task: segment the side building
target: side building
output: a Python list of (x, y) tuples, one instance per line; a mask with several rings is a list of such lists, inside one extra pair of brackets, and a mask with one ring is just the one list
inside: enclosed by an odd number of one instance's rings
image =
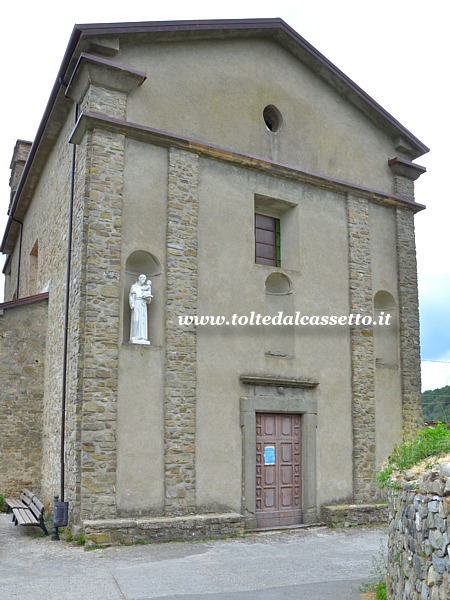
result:
[[(11, 493), (32, 485), (50, 506), (55, 493), (69, 503), (70, 526), (93, 544), (231, 532), (237, 528), (317, 522), (324, 504), (370, 501), (378, 497), (373, 475), (402, 434), (421, 425), (419, 332), (414, 217), (423, 207), (414, 200), (414, 181), (426, 170), (413, 161), (429, 149), (281, 19), (238, 21), (97, 24), (75, 25), (35, 141), (17, 143), (13, 157), (9, 217), (1, 248), (7, 255), (5, 297), (0, 324), (6, 366), (0, 374), (3, 390), (0, 425), (0, 490)], [(137, 343), (129, 294), (151, 279), (144, 310), (149, 343)], [(22, 423), (33, 405), (34, 459)], [(327, 319), (351, 316), (350, 324), (323, 324)], [(195, 317), (210, 318), (209, 324), (195, 324)], [(24, 328), (31, 334), (21, 346)]]

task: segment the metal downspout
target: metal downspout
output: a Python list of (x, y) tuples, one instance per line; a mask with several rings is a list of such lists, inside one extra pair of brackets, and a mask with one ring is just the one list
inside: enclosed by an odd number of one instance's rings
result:
[[(60, 488), (60, 495), (61, 501), (64, 501), (65, 487), (65, 436), (66, 414), (67, 380), (68, 350), (69, 318), (70, 291), (71, 271), (72, 238), (73, 236), (73, 215), (75, 184), (76, 148), (75, 143), (72, 148), (72, 155), (70, 179), (70, 190), (67, 247), (66, 275), (65, 288), (64, 336), (63, 350), (62, 385), (61, 422), (60, 457), (60, 479), (61, 483)], [(75, 103), (74, 118), (74, 124), (76, 124), (78, 117), (78, 105)]]

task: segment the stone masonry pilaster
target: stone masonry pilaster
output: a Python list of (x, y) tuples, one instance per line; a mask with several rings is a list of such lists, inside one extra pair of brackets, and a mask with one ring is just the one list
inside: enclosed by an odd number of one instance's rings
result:
[(82, 491), (81, 519), (111, 517), (115, 515), (116, 443), (116, 414), (119, 340), (122, 202), (124, 155), (124, 136), (98, 130), (88, 133), (79, 148), (77, 168), (79, 185), (75, 209), (77, 232), (73, 242), (80, 245), (73, 255), (73, 280), (77, 282), (73, 289), (72, 306), (76, 311), (72, 333), (72, 368), (76, 368), (76, 390), (71, 386), (70, 402), (74, 405), (68, 408), (73, 419), (68, 430), (68, 447), (72, 461), (78, 456), (78, 467), (69, 477), (74, 478), (78, 472), (76, 487)]
[[(373, 498), (375, 491), (375, 411), (373, 330), (371, 325), (352, 325), (350, 334), (351, 342), (352, 393), (353, 454), (354, 497), (356, 501), (365, 501)], [(353, 314), (373, 315), (371, 256), (369, 221), (369, 201), (349, 195), (347, 200), (348, 220), (350, 309)]]
[(402, 386), (402, 411), (404, 435), (421, 427), (422, 423), (421, 387), (420, 365), (419, 312), (417, 282), (417, 270), (414, 225), (414, 215), (412, 211), (399, 208), (396, 209), (399, 299), (400, 341)]
[(197, 238), (198, 216), (198, 180), (199, 160), (196, 154), (171, 147), (169, 153), (169, 171), (167, 217), (167, 253), (166, 276), (167, 285), (166, 314), (165, 416), (164, 425), (165, 454), (164, 458), (165, 480), (165, 511), (167, 515), (181, 515), (195, 512), (196, 500), (195, 446), (196, 409), (196, 367), (197, 355), (195, 326), (179, 328), (178, 316), (182, 314), (197, 314)]
[[(117, 456), (116, 440), (120, 305), (121, 289), (122, 206), (125, 154), (125, 136), (105, 129), (95, 129), (85, 133), (77, 148), (72, 265), (72, 285), (70, 298), (71, 314), (67, 443), (67, 485), (73, 523), (80, 526), (84, 520), (116, 517), (116, 499), (115, 495)], [(91, 111), (116, 118), (126, 118), (127, 93), (132, 85), (125, 90), (120, 79), (112, 79), (106, 87), (96, 83), (91, 79), (89, 86), (79, 86), (83, 93), (74, 95), (82, 111)], [(126, 77), (126, 70), (122, 68), (121, 76)], [(100, 71), (103, 67), (92, 60)], [(73, 87), (76, 93), (77, 83), (75, 78)], [(86, 76), (81, 69), (79, 78)]]

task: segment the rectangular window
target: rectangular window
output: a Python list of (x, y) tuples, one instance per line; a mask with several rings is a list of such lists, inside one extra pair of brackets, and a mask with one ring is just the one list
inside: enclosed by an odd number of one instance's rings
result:
[(255, 262), (258, 264), (264, 264), (281, 267), (281, 251), (280, 228), (280, 219), (256, 213), (255, 216)]

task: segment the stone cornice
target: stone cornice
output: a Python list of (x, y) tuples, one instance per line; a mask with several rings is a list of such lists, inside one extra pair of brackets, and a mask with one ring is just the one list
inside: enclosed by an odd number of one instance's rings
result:
[(241, 375), (240, 378), (241, 383), (248, 385), (257, 386), (283, 387), (292, 388), (313, 388), (318, 387), (319, 383), (309, 378), (288, 378), (276, 376), (248, 375)]
[(142, 84), (146, 78), (146, 73), (105, 58), (85, 53), (81, 53), (67, 88), (66, 95), (80, 105), (90, 85), (93, 84), (105, 88), (126, 93), (129, 93)]
[(396, 195), (390, 195), (380, 191), (356, 185), (352, 183), (302, 170), (292, 166), (276, 162), (257, 156), (240, 153), (231, 149), (178, 135), (169, 132), (91, 112), (82, 112), (69, 140), (73, 144), (79, 144), (86, 132), (100, 127), (126, 136), (133, 139), (166, 147), (178, 147), (210, 158), (232, 163), (239, 166), (298, 181), (344, 194), (350, 193), (379, 204), (402, 207), (415, 213), (423, 210), (426, 206)]
[(422, 174), (426, 172), (426, 168), (422, 166), (416, 164), (408, 160), (399, 157), (395, 157), (388, 160), (388, 164), (394, 174), (400, 176), (404, 177), (413, 181), (417, 180)]

